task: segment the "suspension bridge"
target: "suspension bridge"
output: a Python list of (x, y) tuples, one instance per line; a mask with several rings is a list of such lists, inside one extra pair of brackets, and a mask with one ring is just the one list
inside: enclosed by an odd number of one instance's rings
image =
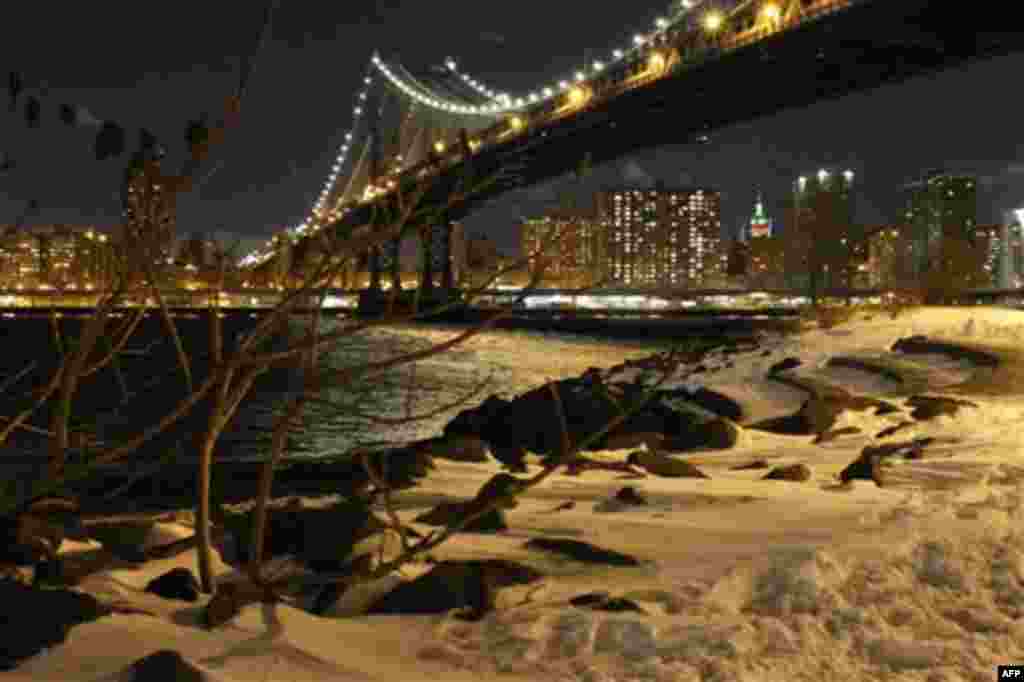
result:
[[(418, 225), (422, 251), (419, 287), (426, 301), (448, 301), (457, 295), (452, 278), (450, 225), (483, 203), (509, 190), (557, 177), (578, 168), (584, 159), (595, 165), (648, 147), (702, 141), (715, 129), (792, 108), (1024, 49), (1013, 3), (991, 2), (970, 9), (949, 0), (675, 0), (651, 30), (635, 34), (629, 42), (560, 80), (514, 96), (482, 82), (450, 60), (434, 68), (414, 69), (375, 53), (370, 60), (353, 108), (351, 124), (308, 218), (243, 259), (242, 265), (272, 280), (315, 252), (314, 242), (358, 228), (371, 235), (416, 187), (428, 186), (420, 205), (438, 207), (430, 224)], [(367, 310), (379, 307), (385, 287), (400, 291), (398, 239), (389, 237), (368, 250), (366, 261), (371, 281), (360, 302)], [(464, 195), (459, 191), (469, 176), (494, 180), (480, 189)]]

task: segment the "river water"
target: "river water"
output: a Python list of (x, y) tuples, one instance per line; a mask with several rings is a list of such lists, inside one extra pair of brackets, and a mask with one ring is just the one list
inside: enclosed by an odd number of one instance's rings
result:
[[(621, 327), (604, 335), (506, 329), (488, 330), (445, 353), (341, 385), (327, 385), (319, 401), (309, 404), (288, 442), (287, 457), (321, 457), (341, 454), (353, 447), (384, 448), (438, 435), (459, 410), (477, 404), (493, 393), (508, 399), (551, 380), (577, 376), (590, 367), (604, 368), (697, 338), (723, 333), (692, 322), (660, 327), (635, 325), (625, 339)], [(182, 380), (165, 334), (156, 326), (142, 332), (128, 347), (158, 346), (147, 354), (125, 358), (122, 368), (132, 393), (129, 402), (115, 409), (99, 409), (100, 405), (126, 402), (109, 377), (107, 387), (76, 402), (76, 411), (94, 422), (100, 438), (111, 443), (118, 440), (111, 435), (136, 432), (181, 396)], [(282, 369), (260, 380), (221, 439), (217, 454), (221, 457), (248, 459), (261, 457), (268, 451), (274, 416), (302, 386), (301, 372)], [(347, 338), (324, 352), (320, 368), (328, 371), (423, 350), (449, 339), (467, 328), (455, 325), (408, 325), (375, 328)], [(179, 445), (187, 454), (206, 424), (199, 411), (143, 451), (145, 455), (158, 456)], [(6, 346), (21, 349), (22, 359), (6, 363), (5, 376), (27, 363), (33, 352), (41, 354), (40, 340), (7, 330)], [(3, 450), (8, 455), (42, 450), (44, 440), (22, 431)], [(192, 331), (185, 330), (186, 344), (201, 348), (206, 334), (199, 323)], [(725, 332), (746, 337), (757, 324), (743, 323)], [(383, 421), (425, 414), (429, 416), (398, 424)], [(327, 319), (326, 330), (346, 322)], [(46, 427), (45, 418), (34, 423)], [(30, 382), (41, 386), (41, 378)]]

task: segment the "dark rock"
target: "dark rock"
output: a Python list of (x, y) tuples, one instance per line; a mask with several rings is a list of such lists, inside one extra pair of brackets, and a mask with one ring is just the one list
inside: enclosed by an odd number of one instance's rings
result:
[(769, 465), (767, 461), (762, 459), (758, 459), (746, 464), (734, 466), (730, 469), (735, 471), (742, 470), (762, 469), (768, 467)]
[(881, 462), (886, 458), (901, 455), (908, 459), (918, 459), (922, 457), (924, 448), (935, 440), (930, 438), (922, 438), (913, 440), (865, 447), (858, 458), (839, 473), (840, 480), (846, 482), (853, 479), (874, 480), (878, 486), (882, 485), (878, 469)]
[(910, 354), (941, 354), (957, 360), (965, 360), (979, 367), (996, 368), (1000, 363), (999, 358), (993, 354), (977, 349), (949, 343), (931, 340), (920, 334), (895, 341), (892, 347), (892, 351)]
[(607, 592), (591, 592), (570, 599), (570, 604), (577, 607), (610, 612), (635, 612), (646, 615), (646, 611), (630, 599), (619, 597), (611, 597)]
[(812, 474), (810, 468), (806, 465), (802, 463), (798, 463), (792, 465), (776, 467), (769, 471), (761, 480), (785, 480), (797, 482), (803, 482), (809, 480)]
[(131, 679), (148, 682), (203, 682), (206, 678), (202, 671), (184, 659), (179, 652), (165, 649), (153, 653), (132, 663), (130, 667)]
[(490, 559), (477, 561), (444, 561), (437, 564), (427, 573), (409, 582), (403, 583), (371, 605), (368, 614), (421, 614), (444, 613), (453, 609), (467, 609), (471, 618), (476, 618), (493, 609), (496, 589), (516, 585), (529, 584), (541, 579), (543, 575), (531, 567), (505, 560)]
[(897, 406), (885, 401), (880, 400), (874, 414), (877, 416), (882, 416), (899, 412), (902, 410)]
[(239, 613), (244, 603), (238, 584), (229, 582), (217, 585), (214, 595), (202, 610), (200, 621), (206, 628), (211, 629), (218, 627), (229, 621)]
[[(384, 530), (388, 525), (372, 513), (365, 502), (356, 500), (345, 500), (326, 508), (273, 508), (269, 510), (264, 541), (264, 559), (284, 555), (293, 555), (304, 561), (347, 561), (355, 545), (361, 541)], [(250, 511), (243, 514), (227, 514), (224, 520), (225, 529), (236, 539), (239, 560), (246, 563), (250, 558), (250, 541), (254, 513)]]
[(551, 511), (554, 512), (573, 509), (575, 506), (575, 501), (570, 500), (560, 504)]
[[(562, 421), (559, 416), (559, 409), (548, 386), (543, 386), (517, 397), (494, 417), (482, 437), (491, 444), (493, 455), (513, 470), (522, 461), (523, 449), (541, 455), (561, 455), (563, 447)], [(620, 415), (620, 406), (626, 407), (630, 404), (631, 390), (618, 385), (603, 386), (606, 392), (577, 379), (555, 382), (571, 444), (580, 444)], [(632, 415), (610, 432), (608, 436), (629, 433), (664, 433), (663, 419), (649, 410), (643, 409)], [(589, 443), (585, 450), (599, 450), (605, 448), (606, 437)], [(634, 392), (639, 392), (643, 387), (637, 387)]]
[(639, 560), (629, 555), (602, 548), (586, 542), (560, 538), (534, 538), (525, 543), (526, 549), (534, 549), (561, 554), (571, 559), (582, 562), (622, 566), (636, 566), (640, 564)]
[(529, 470), (525, 461), (526, 451), (520, 444), (502, 444), (491, 441), (491, 449), (492, 455), (506, 467), (510, 471), (518, 473), (525, 473)]
[(920, 421), (928, 420), (944, 415), (954, 417), (962, 407), (978, 408), (977, 404), (969, 401), (951, 397), (915, 395), (907, 399), (906, 405), (912, 408), (911, 417)]
[[(469, 516), (477, 507), (470, 502), (446, 502), (440, 504), (433, 509), (414, 518), (414, 522), (438, 527), (451, 525)], [(462, 532), (477, 533), (492, 533), (506, 531), (508, 527), (504, 513), (501, 509), (492, 509), (470, 522), (462, 528)]]
[(44, 589), (29, 587), (13, 580), (0, 580), (0, 602), (3, 606), (5, 615), (0, 620), (0, 670), (13, 670), (22, 661), (63, 642), (72, 627), (94, 621), (113, 612), (91, 595), (64, 589)]
[(692, 374), (696, 374), (705, 373), (709, 370), (708, 366), (702, 363), (696, 365), (690, 370)]
[(450, 422), (444, 427), (443, 432), (446, 437), (455, 434), (483, 437), (493, 419), (511, 403), (492, 394), (482, 403), (476, 407), (462, 411)]
[(914, 422), (908, 421), (902, 421), (900, 423), (887, 427), (876, 434), (875, 438), (882, 439), (880, 438), (885, 438), (909, 427), (914, 426)]
[(434, 438), (419, 442), (414, 446), (417, 450), (428, 454), (432, 457), (460, 462), (489, 462), (487, 444), (477, 436), (462, 434), (452, 434), (442, 438)]
[(772, 355), (773, 351), (768, 349), (764, 350), (762, 350), (760, 354), (762, 358), (763, 357), (767, 357), (771, 355)]
[(627, 461), (629, 465), (639, 467), (656, 476), (667, 477), (710, 478), (693, 464), (685, 460), (673, 458), (659, 453), (637, 451), (629, 454)]
[(848, 426), (823, 432), (817, 435), (812, 442), (814, 444), (823, 444), (834, 440), (845, 435), (853, 435), (861, 433), (861, 429), (854, 426)]
[(570, 599), (569, 603), (574, 606), (581, 607), (589, 607), (606, 602), (611, 597), (610, 593), (603, 591), (599, 591), (581, 594)]
[(625, 504), (636, 505), (647, 505), (647, 500), (641, 496), (637, 490), (631, 486), (626, 486), (621, 489), (615, 494), (614, 499)]
[(177, 567), (150, 581), (143, 591), (155, 594), (166, 599), (173, 599), (191, 602), (197, 601), (200, 593), (200, 586), (196, 578), (189, 569), (182, 567)]
[(768, 370), (768, 376), (800, 367), (804, 363), (798, 358), (788, 357), (770, 366)]

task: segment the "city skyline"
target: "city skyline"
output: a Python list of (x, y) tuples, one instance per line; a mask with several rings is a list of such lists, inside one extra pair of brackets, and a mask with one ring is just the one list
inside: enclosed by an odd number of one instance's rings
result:
[[(317, 197), (351, 117), (351, 103), (367, 59), (374, 49), (398, 55), (404, 63), (424, 67), (454, 55), (468, 71), (496, 87), (519, 93), (571, 71), (587, 57), (650, 25), (668, 3), (643, 2), (597, 14), (577, 0), (556, 4), (525, 0), (499, 18), (470, 2), (448, 2), (444, 7), (461, 21), (441, 24), (427, 34), (418, 28), (438, 10), (408, 3), (357, 3), (349, 8), (282, 8), (256, 70), (240, 129), (231, 136), (209, 181), (181, 204), (178, 230), (239, 233), (248, 245), (301, 221)], [(849, 166), (862, 179), (857, 218), (873, 225), (892, 221), (900, 207), (890, 188), (932, 167), (979, 176), (980, 222), (999, 222), (1008, 210), (1024, 205), (1024, 169), (1014, 111), (1001, 105), (1004, 87), (1024, 65), (1024, 56), (1014, 55), (795, 110), (714, 132), (707, 144), (650, 150), (595, 169), (586, 191), (624, 182), (705, 185), (722, 191), (724, 232), (730, 238), (747, 219), (757, 191), (763, 191), (769, 216), (779, 216), (791, 177), (824, 165)], [(260, 13), (238, 13), (185, 0), (162, 35), (149, 35), (145, 13), (128, 8), (116, 27), (93, 13), (40, 1), (27, 8), (22, 29), (5, 44), (6, 62), (26, 73), (29, 82), (42, 84), (53, 100), (79, 103), (95, 116), (146, 125), (176, 148), (185, 122), (205, 110), (215, 110), (232, 86), (239, 55), (251, 52)], [(30, 221), (111, 224), (117, 220), (117, 163), (98, 165), (89, 161), (90, 140), (75, 131), (26, 130), (5, 110), (0, 126), (21, 131), (1, 151), (20, 162), (15, 172), (5, 174), (0, 201), (0, 223), (14, 223), (31, 197), (40, 201), (40, 213)], [(491, 235), (504, 252), (515, 251), (518, 218), (542, 212), (572, 183), (562, 180), (509, 193), (466, 219), (466, 229)], [(25, 42), (44, 26), (66, 50), (40, 53)], [(205, 20), (184, 50), (179, 40), (194, 9)], [(74, 30), (51, 26), (54, 9), (64, 12)], [(296, 107), (312, 91), (319, 93), (316, 106)], [(464, 35), (461, 26), (481, 26), (479, 34)], [(755, 97), (760, 84), (743, 84)], [(330, 92), (319, 92), (319, 83), (330, 81)]]

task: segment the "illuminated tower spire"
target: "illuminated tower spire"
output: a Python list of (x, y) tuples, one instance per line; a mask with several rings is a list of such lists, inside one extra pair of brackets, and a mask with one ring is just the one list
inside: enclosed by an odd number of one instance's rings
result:
[(766, 215), (764, 208), (763, 196), (759, 190), (753, 214), (750, 221), (749, 235), (751, 239), (762, 237), (771, 236), (772, 230), (772, 219)]

